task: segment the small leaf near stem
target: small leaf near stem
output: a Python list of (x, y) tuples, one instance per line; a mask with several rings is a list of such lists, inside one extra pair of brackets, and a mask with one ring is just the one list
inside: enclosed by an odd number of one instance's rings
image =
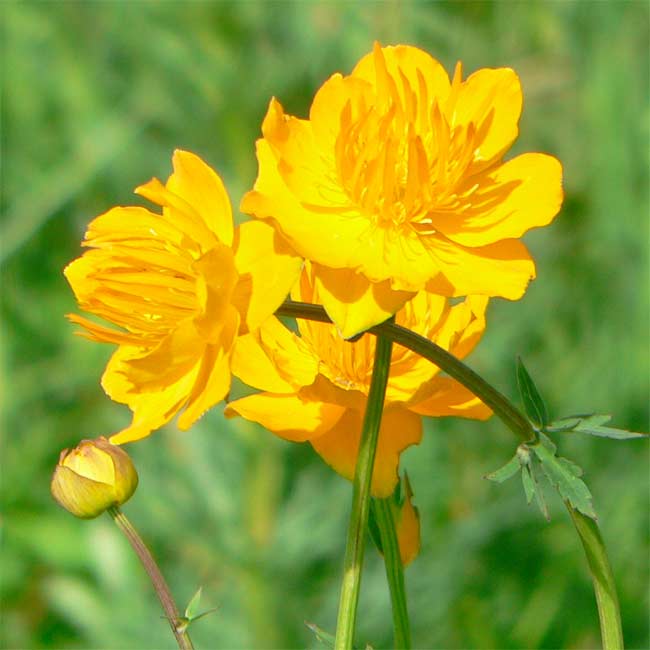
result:
[(335, 643), (336, 650), (352, 650), (362, 568), (370, 500), (370, 489), (385, 395), (389, 372), (392, 347), (392, 340), (379, 336), (377, 340), (373, 370), (359, 447), (353, 485), (352, 506), (348, 531), (344, 564), (344, 572), (340, 596)]
[(526, 369), (520, 357), (517, 357), (517, 379), (519, 391), (521, 396), (525, 411), (529, 419), (538, 427), (542, 427), (548, 423), (549, 418), (545, 404), (532, 378)]
[(124, 534), (141, 561), (151, 581), (163, 608), (165, 616), (170, 624), (180, 650), (193, 650), (193, 645), (181, 618), (168, 586), (153, 557), (137, 532), (130, 522), (116, 505), (106, 510)]

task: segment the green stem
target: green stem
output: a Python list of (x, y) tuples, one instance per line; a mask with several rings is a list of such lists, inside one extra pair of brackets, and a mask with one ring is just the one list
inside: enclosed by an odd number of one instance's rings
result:
[(411, 646), (410, 628), (406, 598), (403, 568), (393, 514), (389, 499), (373, 499), (371, 505), (379, 530), (382, 549), (391, 599), (394, 634), (394, 645), (396, 650), (409, 650)]
[(184, 623), (180, 618), (179, 613), (168, 586), (153, 557), (137, 532), (130, 522), (117, 506), (108, 509), (107, 511), (124, 534), (141, 561), (150, 578), (164, 611), (180, 650), (193, 650), (193, 646)]
[[(386, 322), (367, 330), (378, 336), (379, 340), (384, 337), (413, 351), (432, 362), (471, 391), (493, 410), (494, 414), (524, 442), (535, 441), (536, 435), (529, 421), (507, 398), (454, 356), (431, 341), (392, 322)], [(605, 547), (596, 522), (583, 515), (567, 504), (573, 522), (586, 554), (595, 589), (604, 650), (617, 650), (624, 647), (618, 601), (614, 582)], [(276, 312), (281, 315), (325, 322), (332, 322), (321, 306), (291, 301), (286, 301)]]
[(619, 606), (613, 574), (607, 555), (605, 545), (597, 525), (595, 521), (572, 508), (569, 504), (565, 504), (573, 521), (575, 527), (580, 537), (588, 562), (592, 577), (600, 622), (603, 650), (622, 650), (624, 645)]
[(373, 370), (357, 458), (353, 487), (352, 505), (348, 531), (344, 564), (344, 572), (341, 589), (335, 643), (336, 650), (352, 650), (364, 552), (369, 509), (371, 482), (391, 359), (392, 341), (380, 336), (377, 340)]

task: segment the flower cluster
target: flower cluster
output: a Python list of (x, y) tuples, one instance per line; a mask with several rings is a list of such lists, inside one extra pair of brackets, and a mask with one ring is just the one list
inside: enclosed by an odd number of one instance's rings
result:
[[(155, 213), (143, 207), (115, 207), (91, 222), (82, 245), (90, 249), (64, 270), (81, 308), (107, 322), (109, 326), (71, 314), (89, 339), (117, 344), (101, 382), (109, 397), (131, 407), (133, 423), (109, 439), (116, 444), (144, 438), (179, 414), (178, 425), (186, 430), (207, 410), (228, 397), (232, 373), (260, 392), (230, 402), (225, 412), (258, 422), (286, 440), (309, 442), (320, 456), (345, 478), (353, 477), (376, 340), (364, 331), (390, 317), (462, 359), (482, 337), (489, 297), (519, 299), (536, 269), (520, 236), (531, 228), (550, 223), (562, 203), (561, 166), (552, 156), (532, 152), (503, 160), (517, 135), (523, 94), (513, 69), (482, 69), (464, 79), (460, 63), (451, 79), (435, 58), (411, 46), (381, 47), (377, 44), (346, 77), (336, 73), (318, 89), (306, 120), (287, 115), (276, 98), (271, 100), (257, 145), (259, 173), (253, 189), (244, 196), (240, 209), (254, 218), (235, 227), (229, 200), (220, 177), (194, 153), (175, 151), (172, 175), (164, 185), (155, 178), (135, 191), (162, 209)], [(468, 390), (407, 349), (394, 346), (371, 493), (386, 497), (396, 488), (400, 452), (421, 440), (422, 416), (487, 418), (491, 412)], [(272, 315), (290, 292), (294, 299), (323, 305), (334, 324), (299, 321), (296, 334)]]

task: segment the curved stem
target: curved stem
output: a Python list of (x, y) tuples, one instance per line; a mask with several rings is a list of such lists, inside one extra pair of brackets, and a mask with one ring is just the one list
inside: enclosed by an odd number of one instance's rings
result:
[[(535, 440), (535, 434), (530, 423), (506, 397), (471, 369), (441, 347), (422, 336), (392, 322), (388, 321), (367, 330), (372, 334), (385, 337), (413, 351), (432, 362), (466, 387), (482, 400), (524, 443)], [(331, 322), (322, 306), (292, 301), (286, 301), (276, 312), (277, 314), (323, 322)]]
[(389, 499), (372, 499), (371, 506), (379, 529), (382, 549), (391, 599), (394, 634), (394, 645), (397, 650), (408, 650), (411, 646), (410, 628), (405, 589), (403, 568), (393, 514)]
[[(478, 397), (524, 442), (533, 441), (536, 437), (532, 426), (524, 416), (507, 398), (454, 356), (431, 341), (392, 322), (386, 322), (367, 330), (379, 337), (384, 337), (413, 351), (432, 362), (470, 390)], [(605, 650), (619, 650), (624, 647), (619, 607), (614, 580), (604, 544), (597, 523), (566, 504), (586, 554), (594, 586), (601, 628), (603, 646)], [(275, 313), (296, 318), (302, 318), (324, 322), (331, 322), (322, 306), (292, 301), (286, 301)]]
[(141, 561), (151, 580), (173, 632), (180, 650), (193, 650), (193, 645), (187, 632), (186, 625), (182, 624), (177, 608), (167, 584), (154, 559), (138, 533), (118, 507), (114, 506), (108, 509), (107, 511), (124, 534)]
[(569, 504), (565, 503), (582, 543), (587, 559), (592, 577), (599, 616), (603, 648), (605, 650), (622, 650), (624, 646), (619, 606), (613, 574), (606, 552), (605, 545), (597, 525), (595, 521), (572, 508)]
[(335, 643), (336, 650), (351, 650), (353, 643), (362, 567), (369, 510), (371, 482), (391, 359), (392, 345), (390, 339), (378, 336), (372, 376), (357, 458), (353, 487), (352, 506), (348, 530), (344, 566), (344, 573), (341, 588)]

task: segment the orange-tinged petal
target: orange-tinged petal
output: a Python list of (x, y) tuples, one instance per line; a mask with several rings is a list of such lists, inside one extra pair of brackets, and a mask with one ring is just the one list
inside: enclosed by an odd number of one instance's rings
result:
[(177, 382), (194, 368), (202, 356), (206, 343), (199, 335), (194, 325), (190, 320), (182, 323), (173, 331), (154, 349), (138, 356), (125, 357), (122, 361), (121, 371), (131, 385), (132, 392), (151, 392), (161, 390), (166, 386)]
[(511, 68), (480, 69), (469, 76), (460, 86), (455, 103), (447, 108), (447, 118), (451, 126), (466, 125), (472, 122), (476, 126), (477, 156), (484, 161), (489, 161), (501, 155), (507, 150), (518, 135), (518, 122), (521, 112), (523, 99), (519, 79), (516, 73)]
[(426, 398), (408, 407), (411, 411), (418, 414), (435, 417), (453, 416), (471, 419), (486, 420), (492, 415), (492, 411), (462, 384), (449, 377), (435, 377), (428, 387), (424, 387), (420, 393), (420, 397), (427, 393)]
[[(413, 91), (417, 93), (417, 103), (427, 114), (433, 100), (443, 100), (448, 96), (450, 88), (449, 76), (441, 64), (425, 51), (412, 46), (399, 45), (380, 48), (388, 73), (395, 81), (395, 86), (404, 105), (407, 101), (404, 79)], [(363, 57), (353, 69), (352, 76), (363, 79), (374, 85), (377, 85), (377, 51), (379, 47), (376, 43), (374, 50)]]
[[(398, 408), (384, 410), (379, 436), (371, 487), (371, 494), (376, 497), (385, 498), (391, 495), (398, 481), (399, 454), (409, 446), (420, 442), (422, 431), (420, 417), (409, 411)], [(333, 469), (346, 478), (352, 480), (354, 476), (362, 424), (362, 413), (357, 411), (347, 410), (344, 415), (332, 429), (324, 435), (310, 440), (314, 448)]]
[(298, 394), (284, 395), (268, 393), (261, 393), (239, 399), (229, 403), (226, 408), (225, 414), (229, 417), (237, 414), (260, 424), (277, 435), (285, 439), (296, 442), (310, 440), (316, 436), (320, 436), (333, 427), (343, 414), (345, 410), (342, 406), (315, 401), (303, 400)]
[(325, 309), (339, 329), (343, 338), (349, 338), (369, 328), (386, 320), (400, 309), (414, 294), (413, 292), (396, 291), (391, 289), (389, 280), (379, 283), (372, 283), (364, 276), (349, 269), (332, 269), (315, 263), (313, 266), (315, 287)]
[(497, 296), (513, 300), (519, 299), (525, 291), (529, 281), (535, 277), (535, 265), (525, 245), (518, 240), (510, 239), (480, 247), (468, 248), (455, 244), (439, 236), (428, 241), (430, 254), (435, 257), (441, 271), (440, 275), (427, 283), (426, 290), (431, 292), (449, 296), (459, 296), (471, 294), (481, 294), (492, 297)]
[(128, 370), (127, 364), (142, 351), (122, 345), (112, 356), (102, 378), (102, 386), (111, 399), (128, 405), (133, 413), (133, 419), (129, 426), (109, 438), (112, 444), (122, 444), (146, 437), (153, 431), (168, 423), (184, 405), (195, 382), (199, 367), (198, 363), (177, 381), (157, 390), (133, 392), (133, 387), (125, 374)]
[(266, 223), (258, 221), (250, 221), (240, 225), (237, 229), (234, 242), (235, 262), (239, 279), (232, 302), (238, 307), (243, 321), (248, 329), (255, 329), (271, 316), (286, 298), (291, 288), (298, 278), (303, 261), (276, 230)]
[[(241, 204), (242, 212), (261, 218), (275, 218), (274, 222), (286, 237), (293, 248), (303, 257), (335, 267), (347, 267), (355, 251), (362, 243), (364, 234), (369, 230), (369, 222), (356, 209), (334, 210), (300, 203), (278, 171), (278, 162), (268, 142), (259, 139), (256, 146), (259, 165), (259, 174), (253, 190), (245, 195)], [(281, 215), (282, 219), (275, 219), (277, 215)]]
[(136, 188), (134, 192), (163, 207), (163, 215), (166, 220), (177, 225), (189, 237), (195, 242), (202, 251), (206, 251), (218, 241), (216, 233), (208, 227), (200, 214), (185, 200), (172, 192), (157, 179), (153, 178), (148, 182)]
[(232, 374), (250, 386), (266, 391), (277, 393), (292, 393), (295, 387), (279, 374), (277, 367), (271, 360), (262, 346), (258, 339), (258, 333), (249, 333), (236, 339), (231, 360)]
[(174, 171), (167, 183), (167, 188), (172, 192), (180, 197), (198, 213), (208, 228), (217, 235), (221, 242), (230, 246), (233, 239), (233, 224), (231, 203), (223, 183), (219, 175), (198, 156), (188, 151), (176, 150), (173, 155), (173, 163)]
[(402, 482), (403, 500), (401, 507), (398, 507), (395, 518), (396, 531), (402, 564), (406, 566), (416, 558), (420, 550), (420, 521), (418, 509), (414, 507), (412, 501), (413, 494), (407, 475)]
[(475, 193), (476, 206), (462, 215), (435, 216), (436, 227), (450, 239), (464, 246), (481, 246), (506, 239), (519, 237), (531, 228), (544, 226), (551, 222), (559, 211), (563, 200), (562, 181), (562, 168), (557, 158), (539, 153), (530, 153), (520, 155), (481, 177), (478, 182), (479, 186)]
[(231, 382), (230, 359), (239, 326), (239, 315), (235, 308), (230, 306), (228, 315), (224, 320), (224, 325), (221, 332), (221, 338), (217, 344), (211, 344), (206, 346), (194, 383), (183, 412), (178, 421), (179, 428), (186, 430), (210, 408), (225, 398), (230, 389)]

